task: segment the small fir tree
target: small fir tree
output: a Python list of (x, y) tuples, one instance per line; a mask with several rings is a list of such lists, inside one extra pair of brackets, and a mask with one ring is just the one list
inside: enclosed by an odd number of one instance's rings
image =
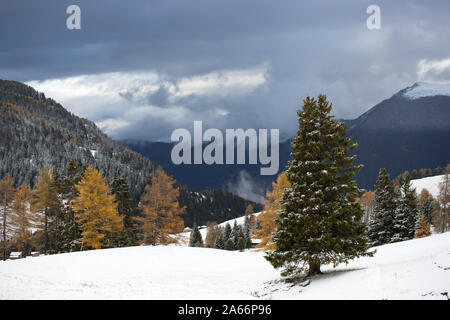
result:
[(219, 249), (225, 249), (225, 242), (223, 236), (223, 234), (220, 234), (217, 238), (214, 245), (214, 248)]
[(124, 231), (115, 239), (113, 239), (117, 246), (129, 246), (136, 245), (137, 242), (136, 231), (137, 226), (133, 218), (134, 215), (133, 202), (130, 191), (129, 186), (124, 175), (120, 176), (116, 175), (115, 176), (111, 185), (111, 191), (115, 196), (116, 202), (118, 205), (118, 214), (123, 217), (124, 225)]
[(242, 251), (245, 249), (246, 249), (246, 242), (244, 238), (242, 237), (240, 237), (237, 243), (237, 250)]
[(395, 213), (397, 209), (396, 192), (395, 187), (388, 174), (385, 168), (381, 168), (377, 180), (375, 192), (373, 212), (369, 220), (368, 230), (369, 242), (371, 246), (376, 246), (386, 244), (391, 242), (394, 235)]
[(225, 244), (225, 250), (231, 251), (235, 250), (234, 243), (235, 242), (231, 239), (228, 239)]
[(203, 247), (203, 239), (198, 227), (195, 223), (193, 229), (191, 232), (190, 237), (190, 241), (189, 246), (194, 247)]
[(227, 243), (227, 241), (231, 238), (232, 230), (231, 226), (228, 222), (225, 226), (223, 238), (224, 242)]

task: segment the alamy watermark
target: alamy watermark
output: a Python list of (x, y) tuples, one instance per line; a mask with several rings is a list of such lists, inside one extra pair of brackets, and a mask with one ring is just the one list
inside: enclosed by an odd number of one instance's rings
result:
[(72, 30), (80, 30), (81, 28), (81, 10), (79, 6), (77, 5), (71, 5), (67, 7), (66, 12), (66, 13), (70, 15), (67, 17), (66, 24), (67, 29)]
[[(244, 131), (243, 129), (226, 129), (224, 136), (221, 130), (212, 128), (208, 129), (203, 133), (203, 125), (202, 121), (194, 121), (193, 140), (189, 130), (181, 128), (174, 130), (171, 136), (172, 142), (179, 142), (172, 147), (171, 155), (171, 159), (174, 164), (178, 165), (183, 164), (187, 165), (194, 164), (210, 164), (228, 165), (235, 164), (235, 157), (238, 164), (246, 164), (246, 158), (248, 158), (248, 164), (260, 164), (268, 167), (260, 167), (260, 175), (274, 175), (278, 172), (279, 166), (279, 129), (270, 129), (270, 144), (268, 140), (269, 129), (248, 129)], [(226, 153), (224, 160), (224, 149)], [(205, 146), (204, 142), (209, 143)], [(193, 160), (192, 157), (192, 148), (193, 150)], [(270, 155), (268, 150), (270, 147)]]
[(377, 5), (371, 5), (367, 7), (366, 13), (371, 15), (367, 18), (366, 23), (366, 25), (369, 30), (377, 30), (381, 29), (381, 10), (379, 6)]

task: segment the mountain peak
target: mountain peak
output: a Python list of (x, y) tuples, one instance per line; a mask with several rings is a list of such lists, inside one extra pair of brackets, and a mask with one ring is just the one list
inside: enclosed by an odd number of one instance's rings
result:
[(419, 98), (435, 96), (450, 96), (450, 84), (433, 83), (421, 82), (416, 82), (411, 86), (404, 89), (399, 92), (402, 96), (410, 100), (419, 99)]

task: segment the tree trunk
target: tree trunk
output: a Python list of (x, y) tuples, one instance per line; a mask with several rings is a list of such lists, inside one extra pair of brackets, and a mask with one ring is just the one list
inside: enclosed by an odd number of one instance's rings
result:
[(322, 273), (320, 269), (320, 262), (318, 261), (310, 261), (309, 263), (309, 267), (308, 276), (313, 276), (318, 274), (322, 274)]

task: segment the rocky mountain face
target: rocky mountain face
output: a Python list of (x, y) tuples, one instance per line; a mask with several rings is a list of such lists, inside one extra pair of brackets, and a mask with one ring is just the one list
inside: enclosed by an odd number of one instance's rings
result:
[[(144, 156), (123, 146), (106, 135), (91, 121), (76, 116), (65, 109), (60, 104), (22, 83), (11, 81), (0, 80), (0, 178), (9, 172), (18, 185), (25, 181), (32, 186), (36, 184), (40, 171), (47, 164), (65, 174), (68, 162), (73, 159), (84, 165), (92, 165), (111, 183), (115, 174), (126, 176), (136, 206), (139, 198), (154, 172), (155, 164)], [(227, 192), (219, 192), (220, 196), (209, 192), (199, 193), (181, 185), (182, 194), (181, 205), (187, 205), (185, 220), (189, 226), (195, 220), (199, 225), (211, 220), (223, 221), (243, 214), (247, 205), (252, 202), (247, 201)], [(211, 203), (221, 204), (213, 209)]]

